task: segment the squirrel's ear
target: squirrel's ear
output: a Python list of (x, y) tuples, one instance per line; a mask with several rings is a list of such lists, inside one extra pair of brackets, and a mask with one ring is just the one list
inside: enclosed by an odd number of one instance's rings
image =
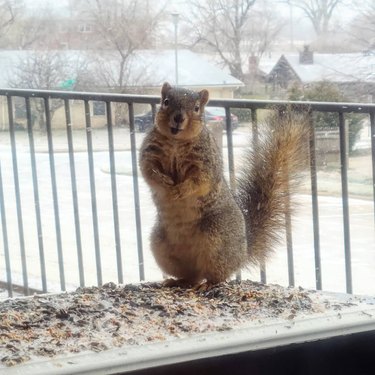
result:
[(165, 98), (167, 94), (167, 92), (173, 87), (167, 82), (165, 82), (162, 87), (161, 92), (162, 98)]
[(204, 89), (199, 92), (200, 102), (201, 106), (203, 106), (207, 103), (209, 98), (209, 94), (208, 90)]

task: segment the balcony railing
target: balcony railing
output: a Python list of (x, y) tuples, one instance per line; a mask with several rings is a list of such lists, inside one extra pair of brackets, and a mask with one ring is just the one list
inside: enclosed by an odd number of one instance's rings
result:
[[(147, 189), (143, 194), (137, 167), (137, 143), (140, 139), (136, 131), (134, 110), (137, 105), (147, 106), (154, 115), (160, 98), (154, 96), (4, 89), (0, 91), (0, 116), (3, 144), (0, 148), (0, 199), (1, 221), (0, 281), (10, 297), (16, 292), (27, 295), (34, 292), (63, 291), (75, 286), (100, 285), (109, 281), (122, 282), (151, 279), (145, 268), (144, 250), (149, 229), (142, 224), (143, 219), (154, 214)], [(349, 294), (353, 292), (351, 231), (348, 180), (348, 153), (346, 117), (348, 113), (360, 113), (368, 120), (371, 135), (372, 197), (375, 203), (375, 104), (298, 102), (212, 99), (208, 106), (224, 107), (226, 114), (227, 153), (224, 157), (228, 166), (230, 184), (235, 182), (235, 158), (230, 111), (238, 108), (251, 110), (251, 136), (257, 137), (259, 117), (262, 109), (276, 110), (288, 106), (297, 111), (302, 110), (309, 114), (311, 121), (311, 137), (307, 152), (310, 156), (310, 182), (314, 260), (315, 285), (318, 290), (323, 288), (323, 270), (321, 262), (321, 233), (326, 230), (320, 225), (316, 144), (314, 113), (327, 112), (335, 114), (339, 133), (339, 164), (341, 187), (342, 224), (344, 241), (345, 289)], [(288, 282), (292, 287), (295, 283), (295, 274), (291, 219), (286, 217), (286, 234)], [(102, 130), (94, 122), (93, 106), (100, 102), (105, 109)], [(128, 128), (118, 128), (118, 112), (127, 117)], [(36, 131), (35, 119), (38, 115), (44, 125), (43, 132)], [(21, 125), (16, 117), (22, 107), (25, 117)], [(267, 282), (266, 267), (262, 266), (261, 281)], [(375, 210), (372, 204), (373, 213), (367, 223), (373, 228)], [(57, 107), (62, 115), (58, 120), (53, 116)], [(60, 121), (60, 128), (56, 131), (55, 121)], [(79, 115), (81, 120), (72, 120)]]

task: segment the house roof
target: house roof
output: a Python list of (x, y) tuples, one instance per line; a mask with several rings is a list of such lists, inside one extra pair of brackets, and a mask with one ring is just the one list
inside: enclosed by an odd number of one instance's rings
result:
[[(138, 50), (134, 54), (125, 68), (126, 72), (127, 85), (135, 87), (146, 86), (159, 86), (165, 81), (175, 84), (175, 50)], [(235, 87), (243, 86), (243, 83), (218, 67), (212, 64), (199, 55), (189, 50), (178, 50), (178, 83), (182, 86)], [(65, 50), (53, 52), (59, 54), (68, 61), (84, 59), (87, 58), (90, 62), (87, 67), (87, 70), (95, 74), (95, 78), (99, 81), (97, 85), (102, 86), (104, 82), (104, 74), (110, 74), (114, 78), (118, 75), (120, 67), (118, 55), (115, 51), (102, 51), (98, 53), (94, 51), (79, 51)], [(21, 51), (8, 50), (0, 52), (0, 87), (9, 87), (9, 81), (21, 61), (25, 61), (34, 51), (25, 50)], [(103, 74), (98, 74), (98, 65)], [(62, 80), (67, 79), (62, 76)]]
[(261, 74), (268, 75), (272, 70), (277, 63), (280, 58), (280, 54), (279, 54), (274, 53), (269, 55), (267, 54), (263, 55), (260, 59), (259, 61), (258, 68)]
[[(165, 81), (169, 81), (173, 86), (176, 82), (175, 75), (175, 50), (140, 50), (135, 52), (130, 62), (129, 70), (131, 73), (129, 80), (129, 86), (139, 86), (138, 82), (143, 81), (143, 86), (159, 86)], [(236, 87), (243, 86), (243, 83), (226, 72), (226, 71), (211, 63), (198, 54), (188, 50), (178, 50), (178, 84), (182, 86), (205, 86), (228, 87)], [(102, 55), (103, 63), (110, 62), (114, 59), (113, 53), (109, 53)]]
[[(336, 54), (326, 54), (314, 53), (313, 58), (313, 64), (300, 64), (299, 59), (299, 54), (283, 54), (284, 58), (302, 82), (308, 83), (326, 80), (337, 82), (371, 82), (375, 83), (375, 55), (358, 53)], [(269, 74), (277, 68), (277, 65), (281, 63), (282, 59), (280, 58)]]

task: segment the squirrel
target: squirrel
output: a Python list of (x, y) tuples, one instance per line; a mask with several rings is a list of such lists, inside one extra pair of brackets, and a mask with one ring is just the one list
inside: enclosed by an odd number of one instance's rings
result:
[(299, 121), (289, 113), (271, 118), (269, 131), (260, 137), (255, 149), (248, 151), (244, 163), (245, 167), (238, 178), (236, 192), (231, 191), (224, 177), (222, 157), (212, 134), (205, 125), (204, 110), (209, 98), (209, 92), (204, 89), (198, 92), (172, 86), (166, 82), (161, 88), (161, 104), (156, 116), (154, 125), (145, 137), (141, 146), (139, 161), (141, 173), (149, 186), (157, 209), (157, 218), (151, 234), (151, 250), (157, 263), (163, 272), (172, 278), (165, 280), (165, 285), (195, 287), (214, 285), (225, 281), (242, 268), (265, 260), (278, 240), (278, 234), (285, 225), (285, 211), (291, 209), (286, 200), (300, 170), (306, 166), (306, 142), (309, 133), (306, 121)]

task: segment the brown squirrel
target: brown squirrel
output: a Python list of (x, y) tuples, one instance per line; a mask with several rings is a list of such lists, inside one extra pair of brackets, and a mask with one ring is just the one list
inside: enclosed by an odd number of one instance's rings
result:
[(157, 219), (151, 235), (151, 249), (160, 268), (174, 279), (168, 279), (165, 284), (171, 286), (199, 286), (205, 279), (207, 285), (223, 282), (240, 269), (251, 263), (263, 261), (271, 251), (278, 238), (278, 233), (285, 225), (285, 211), (290, 208), (285, 202), (292, 179), (306, 164), (305, 147), (308, 128), (303, 121), (299, 122), (289, 114), (272, 118), (270, 130), (260, 138), (258, 146), (247, 154), (244, 169), (238, 179), (236, 194), (231, 191), (224, 177), (222, 158), (214, 139), (204, 122), (204, 110), (209, 97), (207, 89), (197, 92), (164, 84), (161, 91), (161, 106), (157, 113), (154, 126), (144, 139), (140, 152), (140, 166), (142, 174), (149, 185), (157, 208)]

